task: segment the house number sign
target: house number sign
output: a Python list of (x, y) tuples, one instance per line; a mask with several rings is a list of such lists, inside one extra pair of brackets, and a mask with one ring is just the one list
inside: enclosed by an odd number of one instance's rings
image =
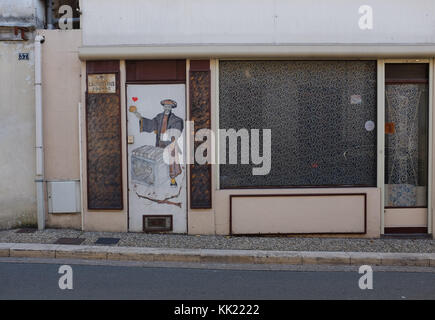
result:
[(29, 53), (19, 53), (18, 56), (18, 60), (29, 60)]

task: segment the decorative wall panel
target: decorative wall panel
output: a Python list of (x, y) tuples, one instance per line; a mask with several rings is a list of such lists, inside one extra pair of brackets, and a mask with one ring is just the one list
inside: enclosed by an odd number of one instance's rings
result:
[(174, 221), (171, 230), (164, 228), (160, 231), (171, 231), (175, 233), (185, 233), (187, 229), (187, 182), (186, 166), (183, 161), (185, 150), (184, 140), (185, 132), (184, 126), (186, 113), (186, 84), (128, 84), (126, 90), (128, 111), (127, 116), (128, 126), (127, 130), (130, 141), (127, 148), (128, 152), (129, 222), (129, 230), (134, 232), (147, 231), (153, 231), (151, 227), (153, 219), (149, 222), (143, 215), (170, 215)]
[(97, 209), (101, 210), (110, 209), (123, 209), (122, 182), (121, 135), (120, 101), (119, 80), (119, 62), (87, 62), (87, 73), (98, 73), (107, 74), (114, 73), (116, 77), (116, 93), (97, 93), (91, 94), (87, 93), (86, 110), (87, 142), (87, 171), (88, 209)]
[[(210, 78), (210, 72), (209, 61), (203, 60), (201, 61), (191, 61), (191, 65), (189, 78), (190, 90), (190, 120), (194, 121), (195, 133), (199, 130), (204, 128), (211, 129), (211, 125)], [(211, 176), (211, 165), (207, 164), (201, 165), (195, 162), (195, 164), (190, 165), (190, 206), (192, 209), (207, 208), (212, 208)], [(194, 147), (194, 152), (196, 149), (201, 142), (195, 142)]]

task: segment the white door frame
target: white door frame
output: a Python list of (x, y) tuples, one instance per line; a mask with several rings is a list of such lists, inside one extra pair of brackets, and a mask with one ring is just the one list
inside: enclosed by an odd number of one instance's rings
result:
[[(185, 208), (184, 212), (185, 218), (185, 234), (188, 234), (188, 207), (189, 187), (188, 183), (189, 177), (189, 165), (186, 163), (187, 159), (186, 157), (188, 148), (186, 144), (187, 136), (187, 128), (185, 127), (183, 131), (184, 151), (184, 160), (183, 160), (185, 168), (185, 180), (184, 184), (185, 192)], [(130, 224), (131, 217), (130, 196), (130, 172), (131, 168), (129, 160), (129, 143), (126, 141), (125, 146), (126, 150), (126, 154), (125, 158), (126, 164), (127, 202), (127, 230), (131, 233)], [(125, 113), (126, 117), (125, 136), (127, 141), (129, 135), (128, 112), (128, 87), (138, 85), (160, 85), (160, 83), (134, 82), (124, 82), (125, 98)], [(184, 122), (185, 126), (189, 115), (188, 114), (189, 107), (188, 85), (187, 76), (186, 82), (182, 83), (168, 83), (168, 85), (173, 84), (182, 84), (185, 86), (184, 95), (185, 108), (184, 113)], [(173, 221), (173, 229), (174, 227), (174, 219)], [(188, 68), (186, 68), (186, 69), (188, 73)], [(164, 85), (167, 83), (161, 83)], [(154, 215), (160, 215), (159, 213)], [(171, 233), (175, 233), (172, 230)]]
[(433, 153), (433, 149), (432, 145), (434, 140), (433, 133), (433, 89), (434, 81), (433, 83), (434, 72), (433, 74), (434, 63), (434, 59), (378, 59), (377, 66), (377, 90), (378, 88), (377, 97), (378, 104), (377, 117), (378, 128), (377, 133), (378, 137), (377, 148), (378, 148), (377, 171), (378, 176), (377, 179), (378, 187), (380, 190), (380, 202), (381, 220), (380, 233), (384, 235), (385, 225), (385, 200), (384, 202), (385, 192), (384, 178), (385, 170), (385, 158), (384, 154), (385, 142), (385, 85), (385, 63), (425, 63), (429, 64), (429, 114), (428, 119), (429, 123), (428, 130), (428, 185), (427, 194), (428, 192), (427, 211), (427, 222), (428, 234), (432, 234), (432, 214), (433, 210), (432, 205), (433, 201), (432, 188)]

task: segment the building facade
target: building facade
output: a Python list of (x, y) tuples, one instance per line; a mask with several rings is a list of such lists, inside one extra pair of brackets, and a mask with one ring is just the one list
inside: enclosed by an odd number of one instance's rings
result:
[(42, 49), (42, 79), (46, 207), (43, 218), (49, 226), (80, 228), (84, 230), (236, 235), (257, 234), (308, 234), (320, 236), (375, 237), (391, 233), (433, 234), (433, 118), (435, 35), (435, 4), (431, 1), (388, 0), (365, 5), (357, 1), (293, 1), (239, 0), (230, 2), (185, 0), (168, 3), (155, 0), (106, 1), (103, 7), (98, 0), (83, 0), (80, 4), (80, 30), (39, 30), (45, 39)]
[(45, 18), (44, 1), (23, 0), (21, 1), (1, 1), (0, 6), (0, 70), (1, 74), (0, 85), (0, 125), (1, 129), (0, 140), (0, 192), (0, 228), (10, 228), (20, 226), (33, 226), (37, 225), (35, 177), (36, 172), (35, 145), (35, 72), (34, 40), (37, 29), (44, 27)]

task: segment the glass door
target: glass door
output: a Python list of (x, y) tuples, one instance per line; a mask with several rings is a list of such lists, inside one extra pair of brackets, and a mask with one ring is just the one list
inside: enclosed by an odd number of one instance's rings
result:
[[(385, 200), (385, 209), (407, 209), (428, 208), (428, 163), (429, 103), (429, 89), (428, 85), (429, 65), (424, 63), (387, 63), (385, 67)], [(412, 214), (409, 221), (412, 226)], [(408, 213), (401, 210), (401, 215)]]

